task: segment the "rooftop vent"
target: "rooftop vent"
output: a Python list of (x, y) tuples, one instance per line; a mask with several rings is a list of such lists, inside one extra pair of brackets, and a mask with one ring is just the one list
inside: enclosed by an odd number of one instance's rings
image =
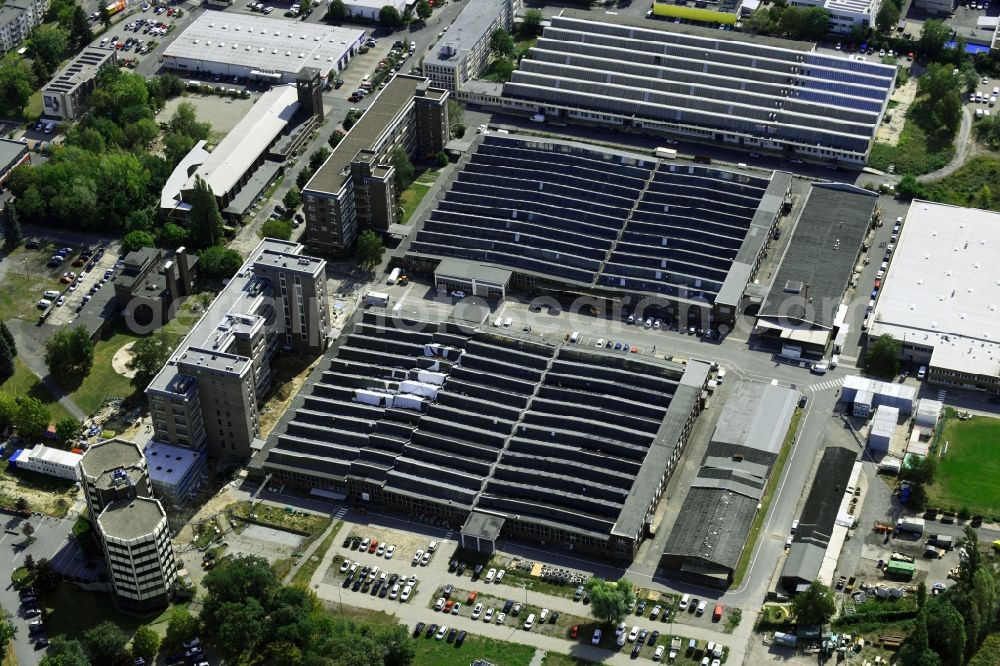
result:
[(783, 291), (786, 293), (801, 293), (804, 287), (804, 283), (800, 281), (794, 281), (790, 280), (786, 282)]

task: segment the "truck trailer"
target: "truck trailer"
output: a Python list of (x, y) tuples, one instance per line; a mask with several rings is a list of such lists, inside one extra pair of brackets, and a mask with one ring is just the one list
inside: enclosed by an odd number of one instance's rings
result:
[(918, 535), (922, 535), (925, 528), (925, 521), (923, 518), (914, 517), (910, 518), (904, 518), (898, 519), (896, 527), (897, 531), (904, 531), (914, 533)]

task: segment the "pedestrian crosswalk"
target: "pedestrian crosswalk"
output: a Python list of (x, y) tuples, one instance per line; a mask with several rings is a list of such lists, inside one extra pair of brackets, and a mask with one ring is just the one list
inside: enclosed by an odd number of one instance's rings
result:
[(444, 540), (447, 541), (451, 540), (453, 535), (453, 530), (448, 530), (450, 531), (447, 531), (444, 537)]
[(348, 507), (341, 507), (338, 511), (333, 514), (333, 520), (341, 520), (348, 512)]
[(832, 379), (810, 385), (806, 387), (813, 392), (819, 392), (841, 387), (843, 384), (844, 379), (842, 378)]
[(947, 391), (943, 389), (939, 389), (937, 397), (938, 401), (942, 402), (942, 404), (945, 400), (947, 393)]

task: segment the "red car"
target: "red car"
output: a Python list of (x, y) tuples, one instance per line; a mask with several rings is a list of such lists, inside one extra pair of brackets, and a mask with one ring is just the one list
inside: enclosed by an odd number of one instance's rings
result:
[(373, 553), (377, 550), (378, 544), (379, 542), (375, 539), (373, 539), (370, 544), (368, 550), (369, 553)]
[(876, 279), (874, 283), (874, 287), (875, 289), (879, 289), (881, 285), (881, 279)]
[(575, 639), (578, 637), (579, 631), (579, 626), (577, 625), (573, 625), (570, 630), (569, 635), (571, 639)]

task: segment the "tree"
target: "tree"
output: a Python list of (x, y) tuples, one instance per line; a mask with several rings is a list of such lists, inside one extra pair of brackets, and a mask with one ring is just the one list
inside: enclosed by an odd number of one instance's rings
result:
[(332, 148), (334, 148), (340, 143), (344, 136), (344, 133), (336, 129), (331, 133), (331, 134), (328, 140), (328, 145)]
[(918, 94), (920, 98), (914, 107), (921, 126), (927, 131), (933, 133), (939, 132), (948, 137), (954, 136), (961, 122), (961, 78), (953, 75), (953, 66), (944, 64), (930, 64), (925, 75), (918, 79)]
[[(965, 525), (963, 536), (961, 540), (961, 546), (966, 550), (966, 556), (960, 563), (960, 580), (967, 586), (972, 586), (973, 582), (982, 562), (982, 555), (979, 550), (978, 535), (975, 529), (968, 525)], [(988, 584), (992, 588), (993, 584)]]
[(49, 425), (50, 417), (49, 411), (42, 402), (32, 396), (18, 396), (16, 400), (17, 404), (17, 411), (13, 423), (22, 438), (30, 439), (40, 436)]
[(489, 71), (491, 77), (496, 81), (504, 83), (510, 80), (516, 68), (515, 62), (503, 59), (497, 59), (490, 64)]
[(82, 423), (72, 416), (67, 416), (56, 422), (56, 433), (60, 440), (65, 443), (73, 442), (78, 439), (82, 431)]
[(37, 591), (44, 593), (50, 592), (56, 588), (61, 581), (61, 576), (59, 573), (47, 558), (41, 558), (36, 562), (34, 576), (35, 574), (33, 585)]
[(37, 71), (41, 78), (48, 78), (55, 71), (69, 47), (69, 32), (57, 25), (43, 24), (38, 26), (33, 30), (29, 41), (28, 52), (39, 68)]
[(23, 233), (15, 205), (13, 201), (8, 201), (3, 210), (4, 234), (5, 243), (11, 248), (15, 247), (21, 243), (23, 239)]
[[(18, 497), (15, 503), (15, 506), (18, 511), (25, 511), (29, 510), (30, 506), (29, 502), (23, 497)], [(27, 558), (24, 563), (27, 567)]]
[(330, 149), (322, 146), (310, 154), (308, 164), (310, 169), (314, 172), (318, 170), (326, 161), (330, 156), (332, 152)]
[(458, 136), (457, 128), (462, 125), (464, 118), (464, 110), (462, 105), (449, 97), (447, 103), (449, 127), (450, 134), (453, 136)]
[(286, 240), (290, 239), (292, 231), (292, 226), (290, 222), (286, 220), (281, 220), (269, 219), (261, 226), (260, 235), (265, 238), (274, 238), (282, 240)]
[(166, 134), (163, 141), (164, 145), (164, 154), (167, 160), (172, 166), (176, 166), (192, 149), (196, 143), (195, 139), (185, 134), (179, 133), (171, 132)]
[(219, 246), (215, 246), (203, 251), (199, 254), (199, 264), (201, 275), (208, 279), (224, 280), (233, 277), (243, 264), (243, 258), (237, 251)]
[(137, 629), (133, 635), (131, 643), (131, 655), (134, 659), (138, 657), (142, 657), (146, 663), (152, 663), (159, 649), (160, 643), (159, 635), (148, 626), (144, 625)]
[(927, 587), (925, 581), (920, 581), (917, 587), (917, 604), (918, 610), (922, 608), (925, 604), (928, 598), (927, 591)]
[(86, 329), (82, 325), (71, 329), (61, 329), (49, 338), (45, 344), (45, 361), (51, 375), (58, 380), (73, 380), (82, 378), (88, 374), (93, 364), (93, 343)]
[(886, 0), (882, 2), (879, 10), (876, 15), (875, 23), (878, 29), (883, 32), (888, 32), (895, 29), (899, 20), (900, 14), (900, 10), (893, 0)]
[(196, 140), (208, 140), (211, 128), (210, 124), (198, 121), (195, 107), (190, 102), (181, 102), (168, 124), (169, 131), (173, 133), (179, 133)]
[(136, 373), (130, 383), (136, 390), (144, 390), (159, 372), (170, 357), (173, 347), (164, 330), (161, 328), (155, 332), (134, 342), (132, 348), (132, 357), (126, 365), (127, 369)]
[(921, 183), (911, 174), (904, 175), (896, 188), (896, 192), (902, 199), (911, 200), (915, 198), (926, 198), (927, 194), (925, 189)]
[(927, 620), (926, 611), (921, 611), (917, 616), (913, 631), (899, 651), (899, 663), (915, 666), (934, 666), (940, 663), (935, 653), (929, 648)]
[(35, 87), (35, 76), (29, 64), (18, 54), (14, 51), (10, 51), (0, 59), (0, 106), (7, 115), (20, 115), (27, 103)]
[(202, 633), (203, 627), (199, 619), (189, 614), (185, 607), (177, 607), (171, 611), (162, 647), (166, 650), (176, 650), (181, 647), (183, 643), (197, 637)]
[(327, 12), (325, 16), (325, 20), (338, 23), (345, 21), (348, 17), (348, 11), (343, 1), (344, 0), (331, 0), (329, 4)]
[(514, 41), (512, 37), (507, 31), (502, 28), (498, 28), (491, 32), (489, 46), (491, 54), (495, 57), (510, 60), (515, 55), (516, 49)]
[(414, 10), (410, 6), (406, 6), (402, 15), (401, 19), (402, 25), (408, 25), (413, 22)]
[(28, 521), (26, 520), (22, 522), (22, 533), (30, 540), (35, 531), (34, 526)]
[(0, 430), (10, 427), (14, 423), (18, 410), (18, 405), (14, 397), (6, 393), (0, 393)]
[(443, 168), (449, 164), (450, 160), (447, 154), (443, 151), (439, 151), (434, 155), (435, 162), (439, 168)]
[(415, 169), (406, 152), (402, 147), (397, 147), (393, 152), (392, 157), (392, 161), (395, 171), (395, 184), (398, 191), (401, 192), (410, 186), (414, 178)]
[(282, 203), (288, 212), (288, 216), (292, 215), (296, 209), (302, 205), (302, 198), (298, 189), (292, 188), (283, 196)]
[(251, 597), (244, 602), (228, 602), (221, 604), (217, 616), (219, 620), (216, 630), (216, 642), (223, 652), (233, 657), (237, 657), (247, 651), (253, 651), (263, 638), (265, 630), (265, 612), (259, 601), (255, 598)]
[(385, 5), (380, 9), (378, 18), (379, 24), (386, 28), (395, 29), (401, 25), (401, 17), (397, 9), (391, 5)]
[(0, 645), (7, 646), (11, 640), (15, 639), (16, 633), (16, 628), (11, 619), (9, 612), (4, 612), (2, 618), (0, 618)]
[(367, 269), (371, 269), (380, 264), (384, 250), (384, 246), (381, 237), (376, 233), (370, 229), (366, 229), (359, 234), (357, 242), (357, 260), (360, 266)]
[(11, 351), (13, 356), (17, 357), (17, 350), (14, 338), (5, 321), (0, 320), (0, 336), (7, 344)]
[(425, 0), (420, 0), (416, 5), (416, 14), (421, 21), (426, 21), (432, 14), (433, 10), (429, 3)]
[(936, 597), (926, 610), (926, 625), (930, 648), (940, 657), (941, 663), (947, 666), (962, 666), (965, 660), (966, 636), (964, 621), (960, 613), (949, 603), (942, 602)]
[(112, 664), (124, 650), (129, 640), (127, 634), (115, 623), (109, 620), (103, 622), (84, 633), (84, 644), (94, 663), (103, 664)]
[[(63, 636), (56, 636), (51, 639), (46, 655), (40, 662), (40, 666), (91, 666), (91, 662), (79, 640), (67, 638)], [(105, 3), (100, 3), (101, 8)]]
[(636, 599), (631, 582), (627, 579), (623, 578), (616, 582), (608, 581), (598, 577), (588, 579), (586, 586), (591, 598), (591, 612), (598, 619), (607, 623), (618, 624), (625, 616)]
[(792, 605), (794, 615), (799, 626), (816, 626), (825, 623), (836, 612), (836, 606), (833, 594), (827, 586), (818, 581), (814, 581), (805, 591), (799, 593), (793, 598)]
[(167, 247), (176, 249), (187, 244), (189, 235), (186, 229), (173, 223), (168, 222), (161, 229), (159, 238), (161, 243)]
[(155, 247), (155, 239), (152, 234), (146, 231), (137, 230), (132, 231), (125, 235), (122, 241), (121, 251), (126, 254), (144, 248), (151, 248)]
[(70, 36), (70, 40), (74, 49), (80, 49), (94, 40), (94, 36), (86, 13), (80, 5), (74, 5), (68, 24), (63, 26), (69, 30)]
[(207, 182), (197, 175), (194, 189), (191, 196), (191, 204), (189, 232), (189, 238), (192, 245), (197, 249), (210, 248), (216, 245), (221, 241), (223, 234), (223, 222), (216, 198)]
[(898, 372), (900, 364), (899, 358), (901, 350), (901, 343), (890, 334), (886, 333), (877, 338), (869, 344), (865, 354), (865, 367), (868, 372), (879, 377), (890, 379), (894, 377)]
[(15, 374), (14, 356), (6, 340), (0, 336), (0, 382), (5, 381)]
[(111, 23), (112, 17), (104, 2), (99, 2), (98, 7), (99, 19), (105, 28), (109, 28)]
[(928, 60), (932, 62), (938, 62), (942, 57), (945, 50), (945, 45), (950, 39), (952, 31), (942, 20), (931, 19), (924, 22), (921, 35), (918, 41), (918, 49), (923, 56)]
[(537, 36), (541, 31), (541, 24), (543, 19), (543, 15), (541, 11), (537, 9), (529, 9), (524, 14), (520, 29), (525, 36)]

